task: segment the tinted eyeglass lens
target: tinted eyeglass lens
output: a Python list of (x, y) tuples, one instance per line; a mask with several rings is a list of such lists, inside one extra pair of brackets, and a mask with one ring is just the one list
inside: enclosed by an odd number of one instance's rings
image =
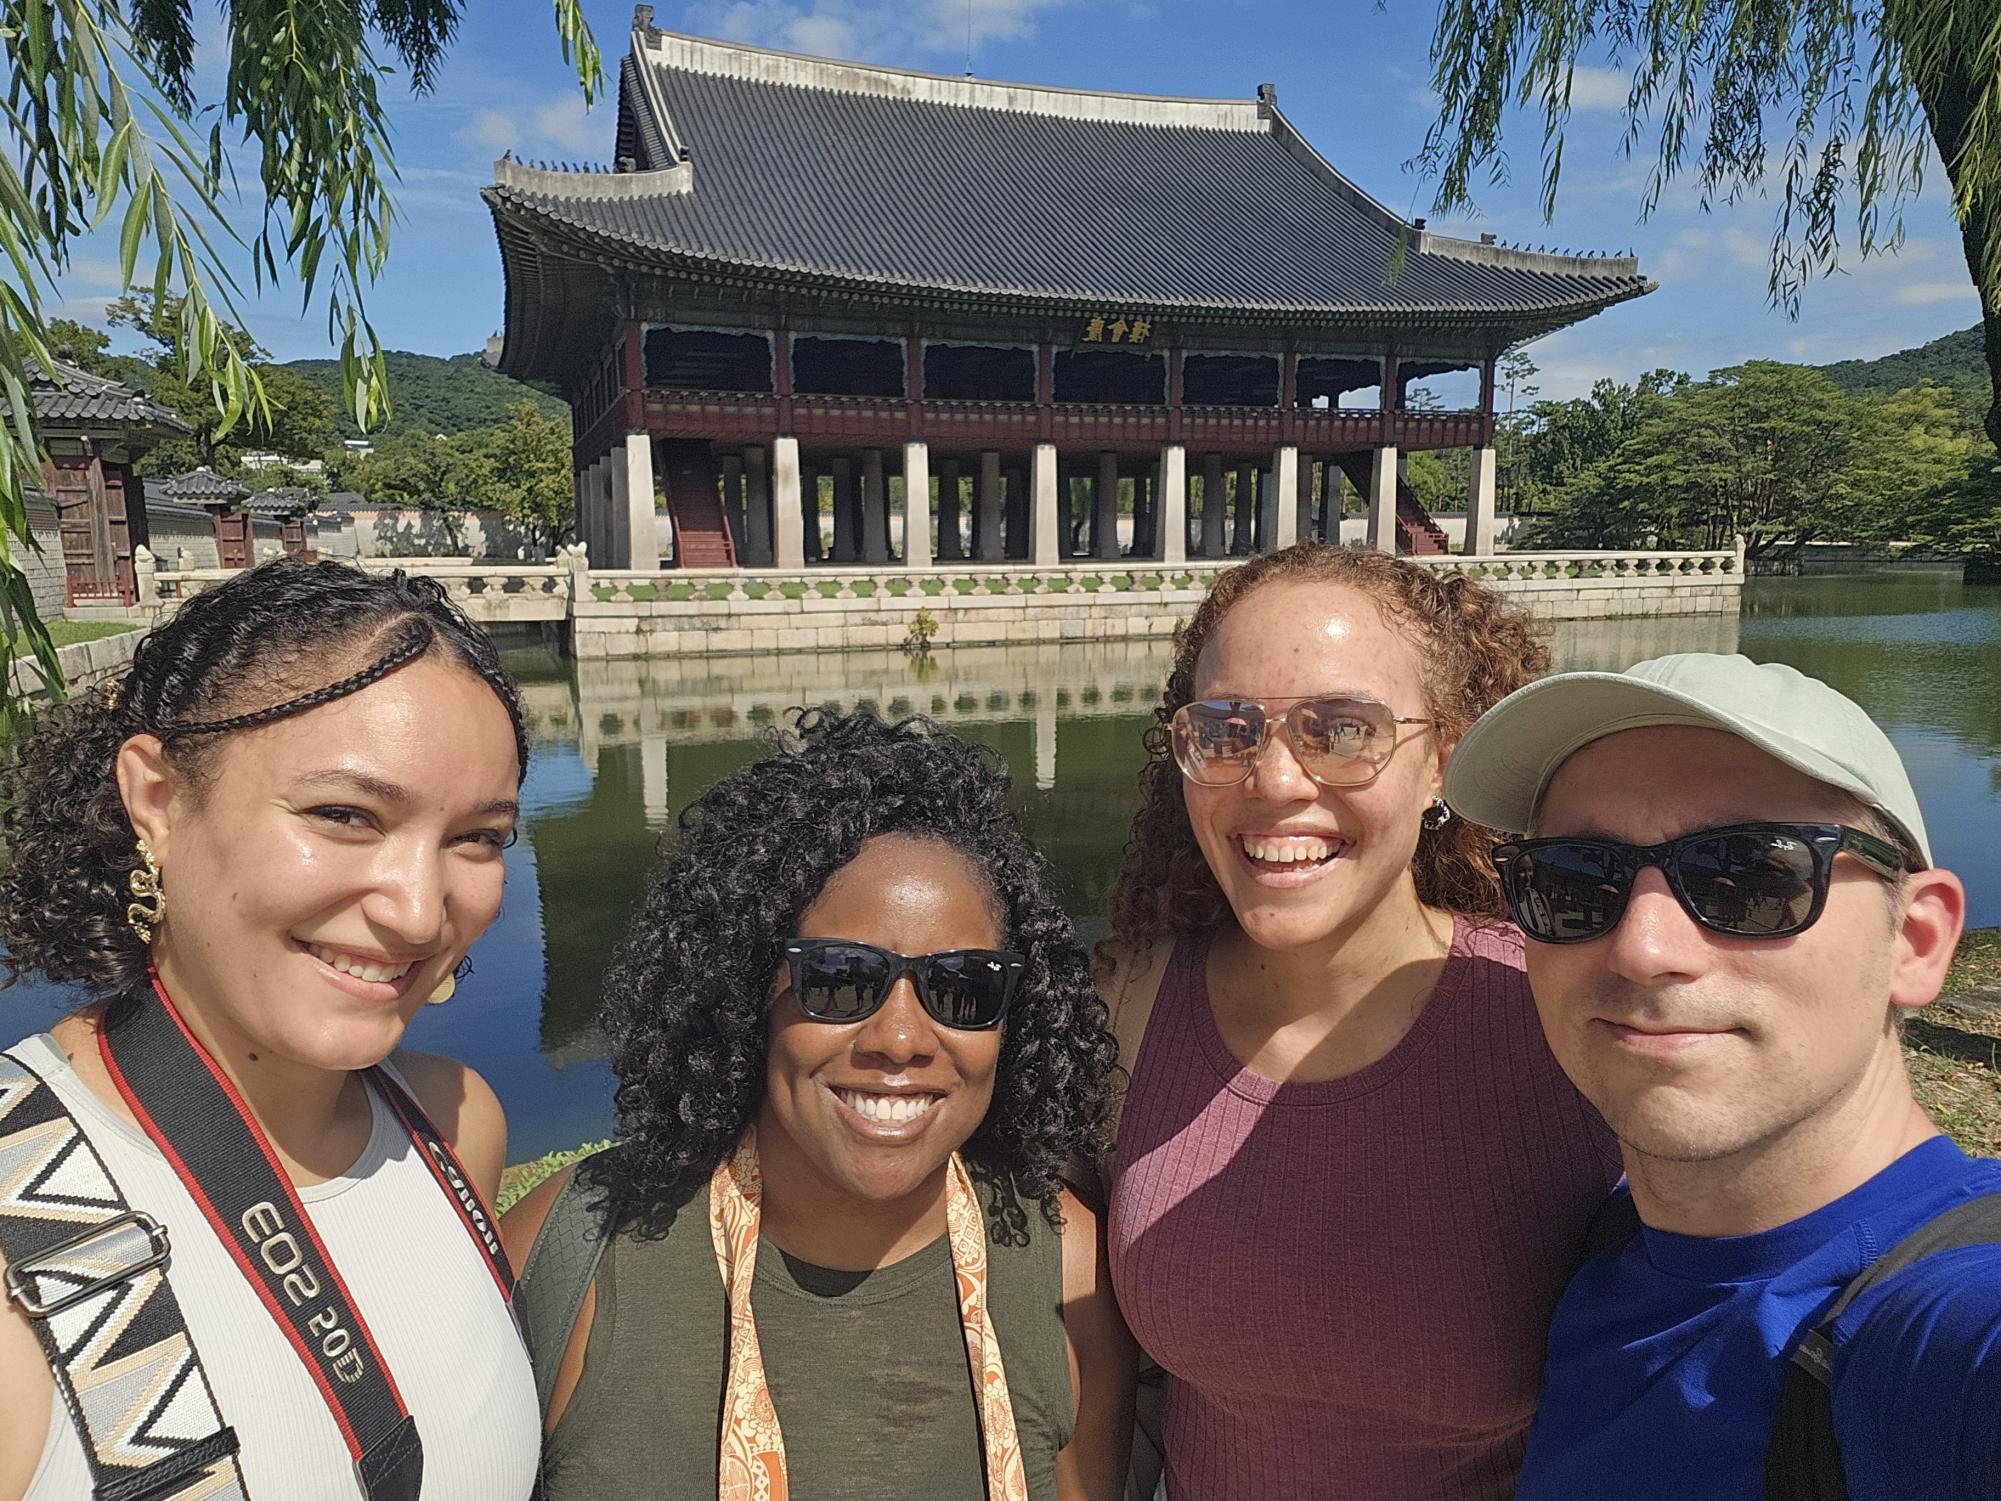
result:
[(1609, 930), (1622, 914), (1632, 876), (1618, 850), (1585, 842), (1540, 847), (1519, 856), (1509, 867), (1508, 892), (1516, 921), (1529, 936), (1545, 942), (1559, 943), (1580, 940)]
[(1776, 831), (1743, 831), (1690, 841), (1679, 848), (1675, 869), (1687, 898), (1705, 923), (1724, 931), (1749, 936), (1774, 935), (1801, 927), (1813, 912), (1816, 895), (1816, 860), (1811, 847), (1796, 837)]
[(795, 986), (802, 1009), (813, 1018), (837, 1022), (855, 1020), (868, 1015), (883, 987), (887, 962), (882, 956), (864, 948), (829, 944), (801, 955), (795, 962)]
[(1393, 742), (1394, 726), (1386, 706), (1357, 700), (1315, 699), (1301, 702), (1289, 713), (1289, 724), (1294, 750), (1311, 774), (1318, 780), (1330, 784), (1366, 780), (1379, 769)]
[(1255, 758), (1263, 743), (1266, 721), (1262, 710), (1253, 705), (1214, 701), (1188, 703), (1176, 716), (1172, 729), (1176, 757), (1184, 772), (1195, 781), (1233, 782), (1240, 779), (1248, 762)]
[(987, 955), (967, 953), (942, 955), (932, 958), (926, 980), (931, 1015), (942, 1024), (958, 1028), (985, 1028), (999, 1020), (1007, 999), (1008, 975), (1007, 965)]

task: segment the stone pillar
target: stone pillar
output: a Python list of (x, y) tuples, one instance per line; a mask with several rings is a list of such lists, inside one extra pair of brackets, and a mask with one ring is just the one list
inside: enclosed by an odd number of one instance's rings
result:
[(997, 450), (982, 451), (977, 487), (975, 535), (978, 561), (985, 563), (1004, 561), (1003, 517), (1004, 497), (1002, 492), (1001, 455)]
[(1057, 452), (1054, 443), (1042, 442), (1035, 446), (1033, 460), (1033, 562), (1039, 568), (1054, 567), (1061, 561), (1062, 518), (1059, 512), (1059, 492)]
[(1373, 450), (1372, 458), (1367, 543), (1376, 550), (1394, 555), (1396, 551), (1396, 499), (1398, 468), (1398, 451), (1394, 446), (1384, 445)]
[(1310, 455), (1296, 465), (1295, 531), (1298, 541), (1315, 537), (1314, 517), (1315, 472), (1319, 462)]
[(1204, 454), (1203, 483), (1204, 487), (1201, 532), (1200, 556), (1205, 559), (1219, 559), (1226, 554), (1225, 522), (1227, 507), (1227, 495), (1221, 454), (1213, 453)]
[(1274, 482), (1274, 468), (1262, 468), (1257, 471), (1257, 504), (1256, 551), (1261, 552), (1273, 551), (1277, 544), (1277, 492)]
[(1156, 486), (1157, 474), (1142, 473), (1133, 477), (1133, 520), (1130, 540), (1126, 549), (1129, 555), (1135, 558), (1154, 558), (1157, 554), (1158, 546), (1154, 531), (1156, 519)]
[(847, 455), (837, 455), (829, 461), (833, 484), (833, 523), (832, 552), (835, 563), (852, 563), (858, 561), (860, 534), (857, 491), (852, 458)]
[(156, 607), (159, 602), (157, 579), (157, 564), (154, 554), (143, 543), (135, 546), (133, 556), (136, 603), (143, 607)]
[(822, 562), (827, 552), (827, 545), (823, 537), (821, 508), (820, 475), (812, 466), (801, 461), (803, 543), (805, 560), (809, 563)]
[[(798, 441), (795, 436), (779, 436), (773, 442), (771, 464), (773, 562), (778, 569), (799, 569), (804, 567), (806, 515)], [(812, 521), (817, 555), (817, 498), (815, 494), (812, 509)]]
[(745, 491), (748, 563), (760, 567), (771, 566), (773, 558), (773, 537), (771, 495), (768, 471), (769, 455), (764, 447), (757, 445), (746, 448), (742, 455)]
[(1231, 535), (1231, 554), (1238, 556), (1247, 556), (1254, 550), (1256, 530), (1256, 508), (1254, 492), (1254, 466), (1246, 461), (1235, 466), (1233, 491), (1234, 495), (1233, 525)]
[(1494, 554), (1496, 543), (1496, 448), (1491, 445), (1480, 445), (1472, 449), (1468, 508), (1463, 550), (1467, 555), (1488, 556)]
[(1120, 484), (1118, 457), (1114, 451), (1102, 451), (1099, 457), (1099, 465), (1093, 492), (1092, 557), (1101, 560), (1115, 560), (1120, 554), (1118, 535), (1118, 503)]
[(1180, 565), (1186, 561), (1187, 525), (1187, 486), (1185, 445), (1170, 442), (1161, 451), (1156, 509), (1159, 542), (1158, 555), (1165, 565)]
[(726, 520), (735, 553), (741, 562), (748, 548), (747, 509), (742, 458), (740, 454), (730, 453), (722, 456), (720, 465), (722, 497)]
[(940, 561), (963, 559), (960, 465), (958, 459), (942, 458), (938, 462), (938, 535), (937, 556)]
[[(1273, 483), (1266, 507), (1274, 533), (1274, 546), (1279, 549), (1289, 547), (1300, 539), (1300, 470), (1298, 450), (1295, 445), (1282, 444), (1275, 451), (1270, 476)], [(1310, 483), (1309, 479), (1308, 502), (1310, 510)]]
[(1026, 561), (1031, 556), (1029, 480), (1027, 474), (1018, 466), (1006, 468), (1004, 475), (1005, 501), (1005, 518), (1004, 555), (1011, 561)]
[(871, 447), (863, 452), (861, 487), (861, 510), (862, 562), (871, 565), (881, 565), (889, 562), (889, 549), (883, 452)]
[(903, 558), (905, 566), (912, 569), (928, 569), (932, 560), (930, 476), (927, 441), (912, 438), (904, 444), (903, 479)]
[(623, 440), (612, 447), (608, 474), (611, 496), (606, 518), (604, 568), (626, 569), (631, 567), (631, 537), (629, 524), (633, 509), (630, 498), (631, 473), (626, 456), (627, 443)]
[(1342, 519), (1346, 505), (1347, 475), (1339, 463), (1330, 461), (1323, 465), (1321, 508), (1321, 536), (1338, 545), (1342, 539)]
[(622, 529), (627, 537), (627, 562), (622, 566), (656, 572), (662, 563), (656, 518), (653, 448), (651, 436), (643, 431), (629, 434), (623, 446), (626, 489), (626, 512)]

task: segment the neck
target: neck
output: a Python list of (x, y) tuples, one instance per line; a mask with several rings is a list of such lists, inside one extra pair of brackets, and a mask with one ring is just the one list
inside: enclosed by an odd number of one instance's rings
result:
[(1450, 949), (1452, 916), (1423, 905), (1407, 872), (1385, 898), (1317, 942), (1290, 949), (1267, 949), (1252, 943), (1237, 930), (1227, 937), (1227, 961), (1235, 979), (1232, 1000), (1254, 1009), (1270, 1022), (1280, 1025), (1312, 1015), (1334, 1022), (1365, 1005), (1372, 997), (1428, 992), (1436, 977), (1435, 967)]
[(1859, 1188), (1907, 1152), (1940, 1132), (1914, 1099), (1897, 1039), (1891, 1035), (1857, 1085), (1803, 1121), (1726, 1157), (1690, 1163), (1651, 1157), (1622, 1142), (1622, 1154), (1638, 1214), (1649, 1227), (1691, 1236), (1720, 1237), (1759, 1233), (1799, 1219)]
[(867, 1271), (889, 1265), (925, 1247), (946, 1231), (947, 1166), (943, 1166), (909, 1193), (891, 1200), (866, 1200), (835, 1190), (794, 1150), (781, 1131), (759, 1133), (758, 1144), (763, 1186), (760, 1235), (790, 1256), (829, 1270)]
[(333, 1177), (350, 1166), (356, 1149), (342, 1129), (357, 1102), (367, 1098), (355, 1075), (345, 1070), (330, 1070), (280, 1057), (267, 1048), (261, 1048), (203, 1005), (199, 986), (169, 952), (155, 951), (160, 983), (186, 1027), (225, 1076), (263, 1132), (282, 1166), (294, 1180)]

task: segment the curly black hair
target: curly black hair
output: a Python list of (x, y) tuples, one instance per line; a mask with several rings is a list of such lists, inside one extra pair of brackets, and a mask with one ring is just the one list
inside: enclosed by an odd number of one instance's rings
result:
[(198, 797), (212, 776), (219, 745), (231, 731), (254, 728), (354, 693), (414, 660), (441, 653), (487, 683), (511, 717), (519, 772), (525, 775), (528, 747), (521, 706), (490, 639), (464, 616), (437, 582), (401, 572), (369, 573), (349, 564), (273, 559), (189, 600), (141, 640), (129, 670), (104, 691), (80, 694), (43, 714), (34, 730), (0, 761), (0, 831), (7, 852), (0, 873), (0, 988), (31, 972), (102, 998), (124, 994), (145, 979), (149, 951), (125, 921), (128, 878), (137, 865), (134, 835), (115, 780), (115, 760), (125, 740), (144, 733), (159, 736), (167, 757)]
[(1008, 947), (1027, 961), (1005, 1028), (993, 1101), (964, 1153), (989, 1184), (1005, 1180), (1052, 1216), (1065, 1163), (1097, 1153), (1104, 1140), (1116, 1049), (1085, 953), (1049, 887), (1045, 864), (1017, 827), (1007, 806), (1008, 774), (994, 754), (918, 718), (887, 724), (872, 712), (796, 711), (796, 741), (715, 784), (682, 813), (678, 845), (655, 868), (636, 918), (607, 976), (603, 1022), (611, 1040), (621, 1147), (594, 1160), (590, 1173), (627, 1220), (669, 1213), (724, 1160), (754, 1120), (764, 1093), (771, 980), (802, 913), (868, 840), (890, 833), (935, 840), (965, 855), (990, 884)]

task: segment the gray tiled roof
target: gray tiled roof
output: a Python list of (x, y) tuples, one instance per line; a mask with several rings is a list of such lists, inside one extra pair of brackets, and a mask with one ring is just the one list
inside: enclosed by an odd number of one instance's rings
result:
[(189, 427), (177, 414), (118, 381), (88, 373), (61, 361), (52, 365), (60, 381), (33, 359), (27, 362), (28, 386), (38, 422), (44, 425), (111, 425), (157, 430), (164, 434), (189, 432)]
[(202, 505), (231, 504), (241, 500), (250, 492), (234, 478), (219, 474), (207, 465), (169, 479), (160, 489), (166, 499), (187, 504)]
[(1548, 328), (1649, 290), (1633, 259), (1541, 254), (1447, 239), (1415, 230), (1350, 184), (1297, 135), (1272, 101), (1177, 101), (1003, 85), (802, 59), (640, 28), (620, 91), (639, 172), (541, 171), (503, 162), (487, 195), (498, 219), (541, 239), (618, 250), (669, 267), (1015, 304), (1094, 305), (1288, 319), (1430, 318), (1453, 324), (1520, 317)]
[(256, 514), (274, 517), (301, 515), (313, 509), (318, 498), (317, 493), (301, 486), (280, 486), (250, 493), (243, 502), (243, 509)]

